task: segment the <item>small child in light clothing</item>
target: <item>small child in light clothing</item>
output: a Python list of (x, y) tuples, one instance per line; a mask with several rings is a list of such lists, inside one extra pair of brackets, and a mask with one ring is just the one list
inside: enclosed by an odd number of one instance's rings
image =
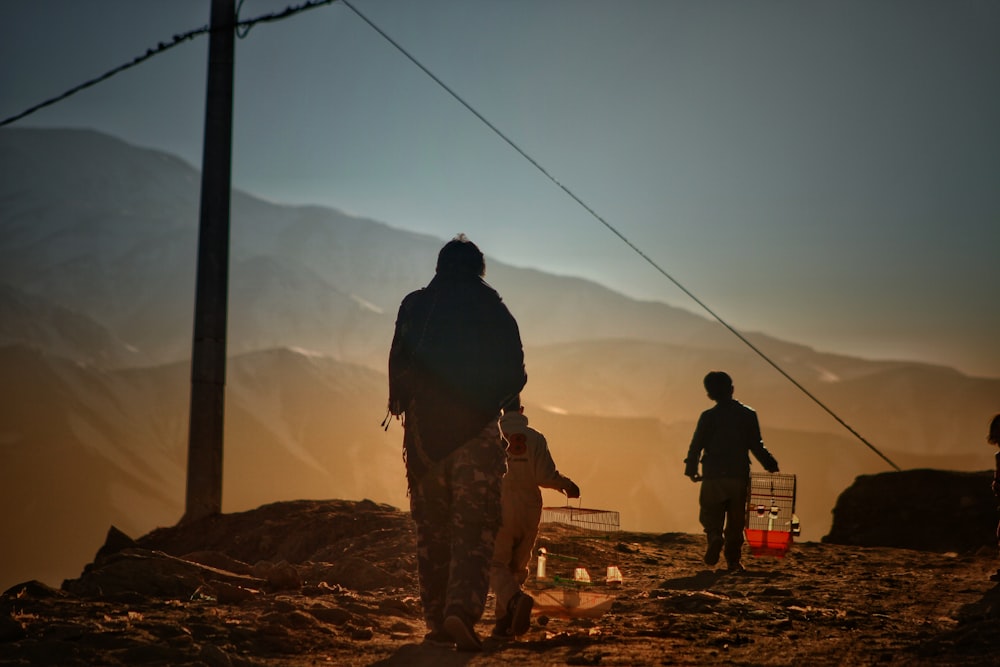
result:
[(524, 634), (530, 625), (530, 617), (534, 600), (521, 589), (528, 576), (528, 565), (533, 551), (542, 510), (542, 497), (539, 486), (565, 492), (568, 498), (580, 498), (580, 489), (571, 479), (559, 473), (549, 451), (545, 437), (539, 432), (528, 426), (528, 419), (523, 413), (523, 406), (515, 405), (505, 409), (500, 421), (501, 432), (507, 442), (508, 470), (502, 485), (502, 524), (496, 539), (491, 571), (491, 584), (496, 596), (496, 625), (492, 634), (494, 638), (502, 639)]

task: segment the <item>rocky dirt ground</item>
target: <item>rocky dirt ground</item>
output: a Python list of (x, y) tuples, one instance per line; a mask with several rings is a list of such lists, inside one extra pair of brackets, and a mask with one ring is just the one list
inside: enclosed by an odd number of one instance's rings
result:
[[(594, 533), (551, 523), (543, 524), (539, 544), (555, 555), (573, 555), (600, 575), (612, 563), (624, 574), (622, 586), (610, 589), (598, 575), (582, 593), (610, 597), (610, 608), (598, 617), (561, 614), (550, 608), (534, 616), (531, 631), (516, 642), (487, 643), (483, 653), (473, 654), (421, 645), (423, 628), (415, 578), (414, 539), (408, 513), (366, 501), (299, 501), (268, 505), (246, 513), (224, 515), (183, 527), (160, 529), (135, 541), (111, 529), (104, 547), (80, 576), (55, 589), (33, 581), (12, 587), (0, 597), (0, 665), (186, 665), (280, 667), (296, 665), (390, 666), (637, 665), (1000, 665), (1000, 586), (988, 580), (997, 565), (995, 548), (955, 553), (797, 542), (785, 558), (746, 558), (747, 571), (734, 575), (703, 564), (703, 536), (686, 534)], [(494, 619), (490, 610), (477, 629), (486, 636)], [(559, 574), (560, 560), (552, 556), (550, 573)], [(537, 596), (544, 589), (529, 578)]]

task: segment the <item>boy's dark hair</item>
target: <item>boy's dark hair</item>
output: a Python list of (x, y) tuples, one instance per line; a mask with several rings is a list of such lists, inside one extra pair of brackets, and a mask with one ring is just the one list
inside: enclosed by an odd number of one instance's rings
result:
[(439, 252), (436, 269), (436, 273), (446, 275), (474, 275), (482, 278), (485, 274), (485, 262), (483, 252), (463, 234), (458, 234), (455, 238), (445, 244)]
[(704, 386), (710, 399), (718, 401), (731, 397), (733, 393), (733, 383), (731, 378), (727, 373), (719, 371), (712, 371), (707, 374), (704, 379)]

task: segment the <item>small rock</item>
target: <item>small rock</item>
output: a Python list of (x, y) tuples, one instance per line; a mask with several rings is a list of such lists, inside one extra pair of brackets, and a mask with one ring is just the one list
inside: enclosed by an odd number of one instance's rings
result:
[(11, 616), (0, 615), (0, 642), (7, 642), (20, 640), (26, 636), (26, 629), (23, 623)]
[(213, 644), (204, 644), (199, 653), (199, 659), (207, 664), (211, 667), (232, 667), (232, 661), (230, 657), (224, 650)]
[(96, 563), (110, 555), (117, 553), (125, 549), (137, 547), (137, 543), (129, 536), (112, 525), (109, 529), (104, 543), (95, 556), (94, 562)]
[(335, 625), (342, 625), (348, 622), (353, 615), (345, 609), (333, 607), (314, 607), (306, 610), (311, 615), (319, 621)]
[(211, 589), (219, 603), (224, 604), (239, 604), (253, 598), (259, 591), (223, 582), (212, 582)]

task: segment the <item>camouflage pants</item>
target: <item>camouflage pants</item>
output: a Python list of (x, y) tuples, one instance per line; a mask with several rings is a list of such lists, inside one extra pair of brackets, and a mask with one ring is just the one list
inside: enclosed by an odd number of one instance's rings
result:
[(489, 585), (489, 574), (495, 539), (501, 519), (501, 483), (506, 470), (506, 455), (496, 422), (491, 422), (475, 437), (465, 443), (440, 462), (432, 463), (424, 476), (410, 482), (411, 512), (416, 527), (418, 572), (425, 620), (430, 631), (440, 630), (447, 615), (459, 615), (473, 625), (482, 618)]
[(703, 479), (699, 497), (700, 511), (699, 518), (709, 541), (724, 540), (724, 555), (727, 561), (731, 563), (740, 561), (746, 515), (746, 508), (748, 480), (736, 478), (718, 478), (716, 479)]

